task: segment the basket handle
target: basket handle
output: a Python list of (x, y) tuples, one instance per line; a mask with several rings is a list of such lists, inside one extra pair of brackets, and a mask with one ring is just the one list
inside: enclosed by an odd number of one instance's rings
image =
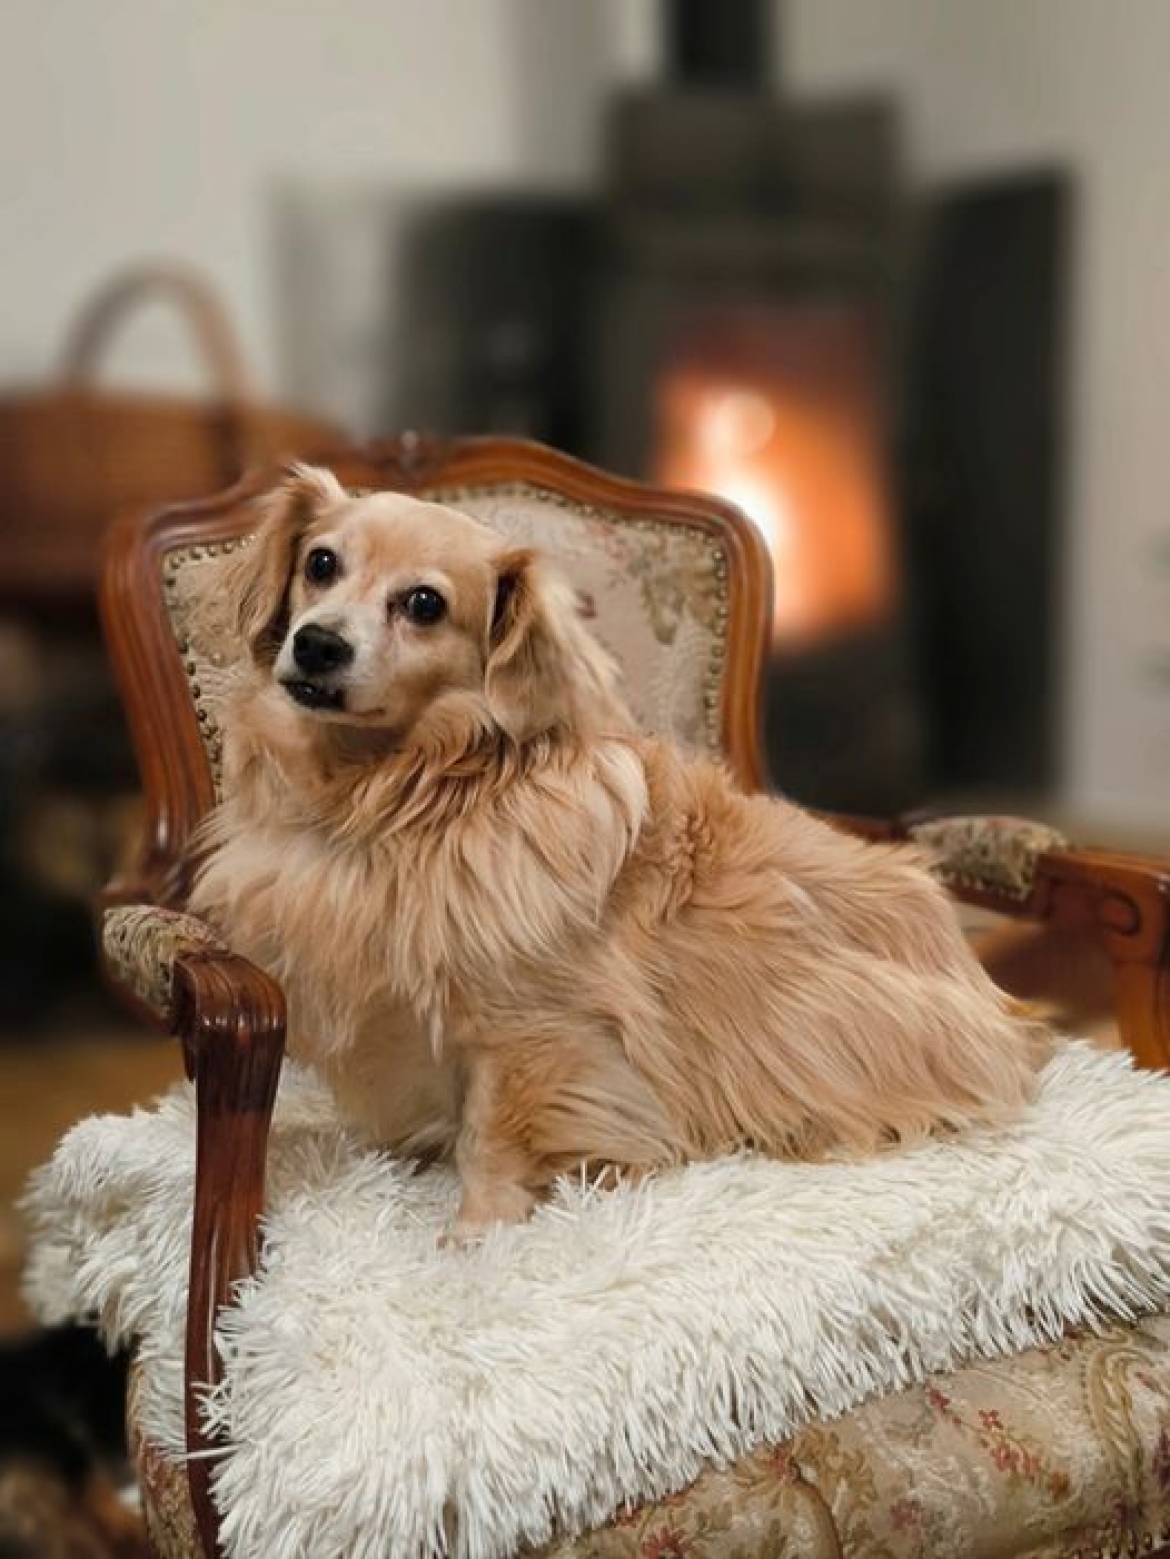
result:
[(118, 275), (105, 284), (83, 308), (68, 335), (62, 361), (64, 380), (78, 389), (91, 384), (110, 337), (127, 313), (143, 302), (160, 297), (174, 305), (187, 322), (208, 371), (218, 400), (225, 405), (242, 405), (255, 399), (255, 390), (234, 327), (212, 287), (196, 272), (177, 265), (150, 265), (132, 269)]

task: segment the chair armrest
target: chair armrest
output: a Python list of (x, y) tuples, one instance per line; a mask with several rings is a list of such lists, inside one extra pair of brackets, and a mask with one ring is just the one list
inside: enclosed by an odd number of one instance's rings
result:
[(1170, 1069), (1170, 859), (1071, 846), (1045, 853), (1037, 863), (1035, 884), (1027, 910), (1031, 917), (1061, 928), (1090, 931), (1108, 954), (1113, 968), (1119, 1034), (1141, 1067)]
[[(230, 949), (207, 923), (195, 916), (149, 903), (116, 903), (103, 909), (100, 927), (101, 949), (105, 973), (116, 994), (157, 1027), (174, 1034), (175, 966), (180, 957), (209, 952), (230, 953)], [(188, 1076), (194, 1078), (194, 1057), (184, 1050)]]
[(1067, 840), (1055, 829), (1042, 823), (1016, 817), (959, 815), (949, 817), (904, 819), (897, 832), (925, 849), (933, 859), (938, 876), (957, 897), (1007, 914), (1027, 914), (1036, 889), (1040, 864), (1048, 854), (1067, 849)]
[(110, 906), (103, 915), (102, 940), (107, 969), (120, 990), (128, 991), (140, 1008), (181, 1040), (189, 1074), (195, 1082), (197, 1113), (196, 1161), (185, 1354), (185, 1419), (190, 1493), (202, 1542), (209, 1559), (218, 1554), (219, 1518), (210, 1489), (216, 1438), (206, 1428), (200, 1411), (203, 1395), (223, 1377), (214, 1335), (216, 1317), (237, 1283), (255, 1273), (259, 1256), (259, 1222), (263, 1210), (267, 1142), (284, 1049), (286, 1016), (284, 996), (278, 984), (261, 969), (230, 950), (205, 923), (192, 916), (143, 904)]
[(960, 816), (928, 819), (912, 818), (890, 825), (872, 825), (852, 819), (835, 819), (842, 827), (874, 837), (899, 838), (921, 844), (934, 858), (937, 873), (957, 898), (1002, 913), (1094, 935), (1112, 962), (1120, 1037), (1142, 1067), (1170, 1068), (1170, 859), (1073, 846), (1048, 825), (1017, 818)]

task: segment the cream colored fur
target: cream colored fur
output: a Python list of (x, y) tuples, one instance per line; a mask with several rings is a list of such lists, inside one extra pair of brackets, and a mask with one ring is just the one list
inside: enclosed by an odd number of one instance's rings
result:
[[(346, 1117), (372, 1139), (404, 1153), (453, 1153), (463, 1190), (455, 1237), (524, 1216), (557, 1173), (580, 1162), (640, 1171), (749, 1145), (773, 1156), (816, 1156), (841, 1148), (861, 1152), (1012, 1115), (1030, 1096), (1044, 1042), (1036, 1026), (1016, 1017), (968, 950), (946, 897), (914, 853), (853, 840), (778, 799), (740, 794), (724, 772), (638, 734), (617, 690), (613, 669), (581, 623), (570, 590), (539, 560), (457, 512), (390, 493), (350, 498), (328, 472), (300, 469), (271, 499), (258, 543), (243, 554), (231, 586), (256, 666), (228, 721), (228, 797), (207, 823), (193, 907), (280, 979), (290, 1000), (290, 1052), (322, 1069)], [(322, 680), (339, 707), (305, 710), (286, 691), (293, 635), (308, 623), (326, 626), (355, 647), (354, 663)], [(402, 604), (418, 584), (442, 591), (443, 620), (418, 626)], [(325, 546), (339, 559), (340, 576), (321, 587), (305, 579), (306, 555)]]

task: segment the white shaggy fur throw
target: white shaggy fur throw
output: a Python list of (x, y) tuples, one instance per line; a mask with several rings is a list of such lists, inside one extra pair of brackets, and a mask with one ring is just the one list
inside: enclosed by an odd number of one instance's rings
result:
[[(1020, 1125), (854, 1163), (780, 1164), (741, 1155), (607, 1192), (567, 1182), (527, 1226), (500, 1230), (477, 1249), (437, 1249), (436, 1237), (454, 1207), (455, 1183), (445, 1170), (422, 1172), (361, 1149), (337, 1126), (324, 1093), (304, 1074), (288, 1068), (272, 1136), (266, 1265), (222, 1323), (227, 1379), (208, 1410), (232, 1437), (216, 1476), (229, 1554), (270, 1558), (447, 1554), (479, 1559), (608, 1520), (622, 1503), (684, 1486), (708, 1458), (727, 1459), (818, 1417), (971, 1359), (1015, 1350), (1107, 1313), (1129, 1315), (1170, 1304), (1170, 1077), (1134, 1072), (1127, 1058), (1072, 1042), (1047, 1067), (1038, 1101)], [(83, 1121), (34, 1180), (27, 1204), (36, 1232), (27, 1290), (44, 1320), (96, 1315), (109, 1338), (139, 1338), (148, 1431), (170, 1448), (181, 1449), (180, 1366), (193, 1131), (193, 1096), (181, 1086), (147, 1112)]]

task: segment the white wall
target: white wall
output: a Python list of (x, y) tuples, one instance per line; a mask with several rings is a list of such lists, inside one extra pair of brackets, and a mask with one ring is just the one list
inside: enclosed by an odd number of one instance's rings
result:
[(1170, 4), (1111, 5), (1082, 0), (790, 0), (781, 47), (786, 83), (800, 92), (880, 85), (898, 93), (906, 115), (912, 165), (926, 179), (975, 174), (1056, 158), (1071, 168), (1078, 183), (1071, 398), (1066, 721), (1067, 800), (1074, 813), (1102, 822), (1170, 829), (1170, 680), (1158, 682), (1150, 668), (1160, 657), (1170, 662), (1170, 557), (1159, 570), (1154, 557), (1170, 548)]
[[(288, 180), (462, 187), (499, 179), (572, 182), (587, 173), (592, 153), (586, 128), (607, 67), (613, 0), (600, 7), (577, 0), (2, 0), (0, 16), (0, 379), (47, 372), (78, 298), (127, 257), (177, 253), (202, 266), (220, 283), (239, 320), (252, 355), (271, 384), (278, 359), (272, 291), (269, 195)], [(191, 377), (173, 326), (152, 314), (134, 332), (117, 364), (154, 380)]]
[[(447, 187), (506, 180), (579, 185), (595, 164), (594, 110), (613, 78), (651, 73), (657, 54), (650, 0), (0, 0), (0, 380), (47, 373), (77, 299), (113, 268), (140, 254), (180, 253), (206, 268), (222, 285), (262, 374), (273, 388), (280, 362), (270, 229), (273, 190), (290, 182)], [(787, 84), (801, 92), (881, 85), (899, 93), (907, 115), (912, 165), (927, 178), (982, 172), (1054, 157), (1070, 163), (1080, 183), (1072, 409), (1067, 743), (1070, 802), (1088, 816), (1170, 825), (1170, 692), (1148, 674), (1151, 659), (1170, 656), (1170, 584), (1150, 559), (1170, 530), (1165, 452), (1170, 444), (1170, 3), (1111, 6), (1092, 0), (788, 0), (780, 45)], [(113, 370), (191, 383), (187, 354), (168, 320), (153, 314), (136, 327)]]

